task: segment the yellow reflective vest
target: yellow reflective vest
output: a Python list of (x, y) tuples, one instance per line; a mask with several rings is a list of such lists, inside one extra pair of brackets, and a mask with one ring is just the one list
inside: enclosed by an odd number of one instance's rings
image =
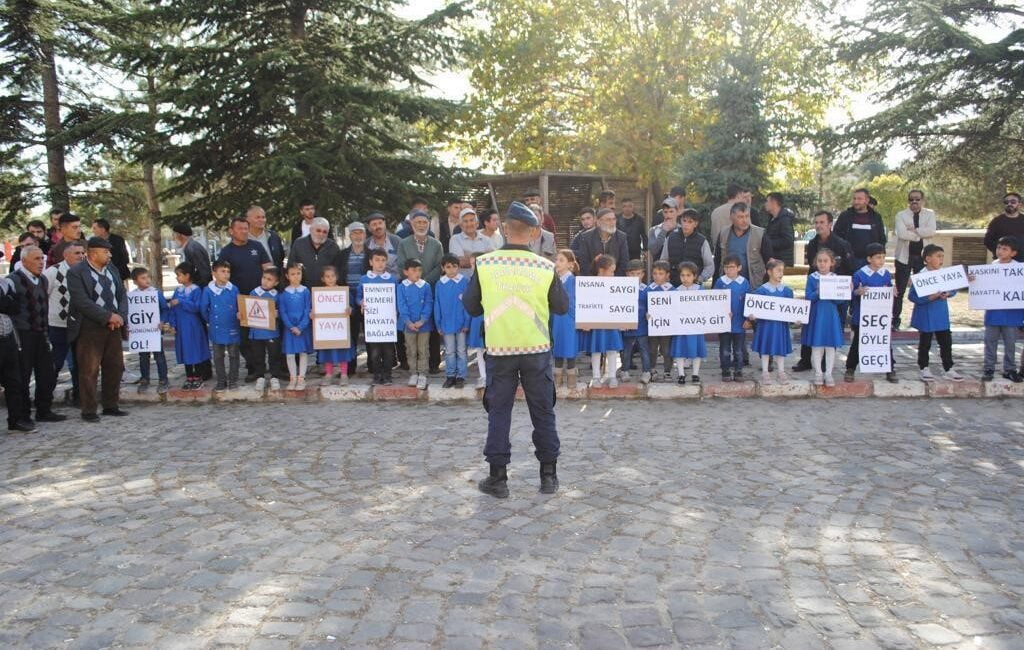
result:
[(529, 251), (504, 249), (481, 255), (476, 260), (476, 269), (481, 289), (481, 301), (484, 311), (486, 353), (496, 356), (505, 356), (549, 352), (551, 345), (549, 318), (548, 292), (553, 279), (554, 266), (552, 262)]

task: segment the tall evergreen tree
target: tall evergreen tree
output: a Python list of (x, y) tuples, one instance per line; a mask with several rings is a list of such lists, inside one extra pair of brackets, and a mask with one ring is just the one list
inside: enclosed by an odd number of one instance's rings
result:
[(186, 37), (162, 47), (169, 73), (166, 86), (156, 94), (172, 108), (167, 114), (174, 145), (151, 155), (181, 172), (168, 192), (188, 198), (179, 217), (198, 223), (225, 219), (255, 201), (267, 207), (272, 222), (291, 222), (301, 198), (316, 200), (320, 214), (335, 221), (353, 212), (402, 206), (412, 194), (430, 194), (444, 187), (453, 173), (439, 164), (421, 136), (424, 129), (445, 125), (453, 103), (423, 96), (426, 71), (454, 62), (460, 44), (450, 25), (466, 11), (458, 2), (417, 21), (404, 20), (393, 14), (394, 0), (229, 0), (213, 4), (161, 2), (153, 17)]

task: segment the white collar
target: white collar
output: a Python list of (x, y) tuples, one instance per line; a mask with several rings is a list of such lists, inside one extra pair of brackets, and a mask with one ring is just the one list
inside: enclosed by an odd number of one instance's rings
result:
[(22, 266), (17, 269), (35, 285), (39, 285), (39, 277), (34, 275)]
[(182, 295), (186, 296), (195, 290), (199, 288), (196, 284), (186, 285), (180, 285), (175, 289), (175, 293), (176, 292), (180, 291)]
[(747, 280), (741, 275), (739, 275), (734, 279), (724, 275), (720, 277), (720, 280), (723, 284), (728, 285), (732, 284), (734, 282), (741, 286)]
[(673, 290), (673, 285), (667, 282), (660, 285), (652, 282), (649, 286), (649, 289), (661, 289), (667, 291)]
[(300, 285), (296, 287), (289, 286), (284, 289), (286, 292), (294, 294), (304, 292), (308, 290), (304, 285)]
[(695, 283), (689, 287), (685, 287), (682, 283), (677, 289), (677, 291), (691, 291), (698, 290), (702, 287), (697, 283)]
[(770, 282), (765, 282), (762, 286), (766, 287), (768, 291), (770, 291), (773, 293), (777, 293), (781, 292), (785, 289), (785, 285), (783, 284), (774, 285)]
[(865, 264), (860, 270), (866, 275), (871, 276), (876, 274), (881, 274), (885, 269), (883, 268), (877, 271), (873, 270), (869, 265)]
[(218, 287), (215, 280), (214, 280), (209, 283), (208, 287), (214, 294), (219, 296), (223, 291), (231, 289), (235, 289), (234, 285), (229, 281), (224, 287)]
[(453, 278), (448, 277), (450, 276), (444, 275), (439, 280), (442, 284), (446, 284), (450, 282), (454, 282), (457, 283), (462, 281), (464, 276), (460, 273)]
[(1010, 260), (1006, 262), (1002, 262), (997, 259), (993, 259), (992, 264), (1004, 265), (1008, 265), (1021, 264), (1015, 260), (1011, 258)]
[(378, 274), (371, 270), (366, 273), (367, 277), (373, 279), (377, 278), (386, 279), (390, 279), (391, 277), (390, 273), (385, 271), (384, 273)]
[(254, 294), (258, 296), (262, 296), (266, 295), (277, 296), (277, 289), (265, 290), (261, 287), (256, 287), (254, 290)]
[(570, 271), (566, 271), (565, 275), (560, 275), (559, 278), (564, 282), (568, 279), (574, 277), (574, 274)]
[[(418, 288), (422, 288), (427, 282), (421, 278), (415, 284)], [(410, 286), (414, 284), (411, 280), (405, 279), (402, 283), (406, 286)]]

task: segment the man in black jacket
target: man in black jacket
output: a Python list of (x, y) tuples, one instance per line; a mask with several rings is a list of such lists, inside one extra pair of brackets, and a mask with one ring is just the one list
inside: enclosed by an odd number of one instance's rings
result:
[[(290, 243), (292, 244), (300, 238), (309, 234), (313, 219), (317, 216), (315, 203), (309, 199), (304, 199), (299, 203), (300, 214), (300, 218), (294, 225), (291, 231)], [(329, 230), (328, 234), (330, 238), (334, 238), (333, 230)]]
[(787, 266), (794, 266), (794, 222), (795, 216), (792, 211), (783, 205), (783, 195), (778, 192), (772, 192), (767, 195), (764, 208), (768, 216), (764, 225), (767, 236), (771, 242), (773, 252), (776, 258), (783, 260)]
[(130, 271), (129, 266), (130, 256), (126, 242), (124, 238), (118, 235), (111, 233), (111, 224), (105, 219), (100, 218), (94, 221), (92, 227), (93, 235), (109, 241), (111, 245), (111, 264), (117, 271), (122, 281), (126, 281), (130, 276)]
[(251, 205), (246, 213), (246, 219), (249, 224), (249, 239), (260, 243), (267, 252), (274, 266), (281, 270), (283, 278), (285, 249), (282, 239), (273, 229), (266, 227), (266, 213), (260, 205)]
[[(852, 251), (848, 242), (833, 233), (833, 215), (827, 211), (819, 211), (814, 216), (813, 224), (817, 235), (805, 246), (805, 262), (808, 267), (808, 275), (816, 271), (815, 260), (820, 249), (827, 249), (832, 251), (835, 257), (833, 272), (838, 275), (852, 275), (855, 270), (851, 267), (852, 261)], [(801, 345), (800, 360), (792, 369), (796, 372), (811, 370), (811, 346)], [(841, 319), (845, 319), (847, 304), (842, 302), (838, 307)]]
[(616, 228), (616, 216), (614, 210), (610, 208), (603, 208), (598, 211), (597, 224), (595, 228), (581, 235), (579, 242), (578, 262), (581, 276), (593, 275), (592, 267), (594, 260), (598, 255), (607, 254), (616, 259), (616, 275), (624, 277), (629, 260), (628, 244), (626, 234)]
[(0, 278), (0, 385), (4, 389), (7, 411), (8, 433), (31, 433), (37, 431), (35, 421), (23, 419), (22, 383), (20, 360), (20, 354), (13, 321), (20, 311), (19, 301), (15, 292), (14, 282), (7, 278)]
[(635, 211), (635, 204), (631, 198), (625, 198), (622, 202), (622, 212), (617, 218), (617, 228), (626, 234), (627, 239), (629, 259), (641, 259), (643, 251), (647, 250), (648, 245), (644, 218)]
[(887, 241), (887, 234), (881, 215), (869, 206), (871, 198), (867, 189), (861, 188), (854, 191), (852, 199), (852, 206), (841, 213), (837, 218), (833, 229), (835, 234), (850, 244), (853, 254), (851, 262), (851, 268), (854, 272), (866, 264), (866, 248), (869, 244), (876, 243), (880, 244), (884, 247)]

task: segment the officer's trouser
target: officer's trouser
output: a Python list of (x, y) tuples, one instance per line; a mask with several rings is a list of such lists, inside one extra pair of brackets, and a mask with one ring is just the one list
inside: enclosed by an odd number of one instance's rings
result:
[(499, 465), (509, 465), (511, 456), (510, 430), (512, 409), (516, 398), (517, 387), (522, 383), (533, 426), (533, 440), (536, 458), (541, 462), (551, 462), (557, 460), (560, 445), (557, 433), (554, 409), (555, 401), (555, 388), (553, 379), (551, 355), (547, 352), (512, 356), (497, 356), (485, 355), (487, 382), (483, 402), (488, 414), (488, 434), (483, 453), (488, 463)]

